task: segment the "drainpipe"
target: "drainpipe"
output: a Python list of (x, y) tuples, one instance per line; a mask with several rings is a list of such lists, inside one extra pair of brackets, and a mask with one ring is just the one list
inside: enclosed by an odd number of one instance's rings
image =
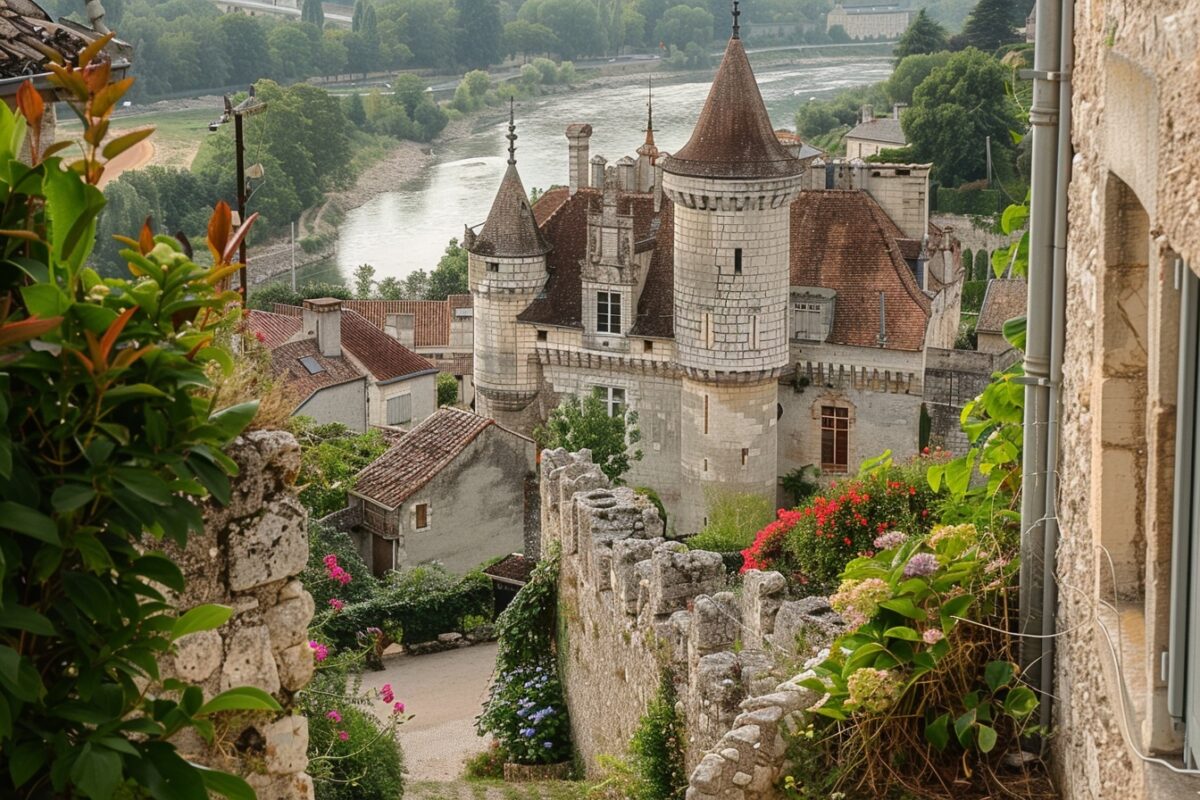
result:
[[(1063, 129), (1063, 101), (1069, 110), (1069, 87), (1063, 82), (1063, 17), (1071, 15), (1071, 0), (1037, 0), (1037, 22), (1031, 111), (1032, 158), (1026, 354), (1025, 359), (1025, 400), (1023, 446), (1023, 486), (1021, 512), (1020, 631), (1029, 637), (1020, 640), (1020, 658), (1023, 669), (1040, 691), (1043, 717), (1049, 719), (1053, 669), (1045, 660), (1047, 638), (1054, 626), (1053, 587), (1056, 532), (1048, 535), (1047, 517), (1054, 511), (1053, 460), (1057, 458), (1056, 431), (1051, 429), (1052, 419), (1057, 426), (1057, 413), (1051, 410), (1057, 401), (1058, 378), (1053, 363), (1056, 346), (1061, 373), (1061, 326), (1055, 331), (1056, 306), (1062, 303), (1061, 295), (1056, 296), (1056, 244), (1065, 239), (1065, 201), (1069, 164), (1069, 129)], [(1061, 160), (1066, 151), (1066, 166)]]

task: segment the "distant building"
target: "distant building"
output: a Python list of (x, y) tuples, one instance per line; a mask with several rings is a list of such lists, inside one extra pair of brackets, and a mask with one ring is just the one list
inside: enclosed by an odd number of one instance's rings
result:
[(273, 372), (297, 392), (299, 403), (292, 415), (310, 417), (321, 423), (340, 422), (360, 432), (372, 426), (409, 426), (427, 417), (436, 408), (436, 368), (430, 362), (405, 347), (353, 311), (343, 311), (341, 300), (327, 298), (305, 301), (299, 317), (254, 310), (248, 315), (248, 328), (271, 351)]
[(827, 16), (827, 31), (840, 25), (851, 39), (858, 40), (883, 38), (888, 39), (896, 39), (905, 32), (911, 23), (912, 12), (904, 8), (898, 3), (860, 3), (846, 2), (834, 6)]
[(776, 129), (774, 132), (779, 143), (794, 157), (807, 165), (814, 159), (826, 155), (823, 151), (803, 141), (799, 135), (789, 129)]
[(350, 496), (350, 507), (360, 524), (354, 533), (362, 556), (377, 576), (391, 569), (437, 562), (453, 572), (464, 573), (493, 558), (524, 550), (527, 535), (536, 541), (537, 520), (536, 489), (526, 490), (536, 482), (536, 458), (534, 441), (497, 425), (494, 421), (460, 409), (443, 407), (413, 429), (358, 475)]
[(977, 351), (985, 353), (997, 354), (1009, 351), (1013, 347), (1003, 336), (1004, 322), (1025, 314), (1027, 302), (1027, 286), (1025, 281), (1020, 279), (989, 280), (976, 327), (977, 341)]
[(900, 119), (900, 111), (905, 104), (895, 104), (891, 118), (875, 118), (872, 105), (864, 105), (861, 110), (859, 124), (845, 135), (847, 158), (867, 158), (874, 155), (885, 149), (901, 148), (907, 146), (907, 141), (902, 129)]

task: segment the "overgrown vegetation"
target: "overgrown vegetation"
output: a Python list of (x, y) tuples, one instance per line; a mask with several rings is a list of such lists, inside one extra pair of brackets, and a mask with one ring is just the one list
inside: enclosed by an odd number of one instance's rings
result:
[(316, 424), (311, 419), (302, 417), (291, 419), (290, 430), (301, 445), (302, 458), (297, 483), (300, 488), (300, 500), (315, 520), (346, 508), (348, 501), (348, 494), (356, 475), (388, 449), (388, 443), (377, 429), (360, 434), (339, 423)]
[(587, 448), (592, 454), (592, 460), (614, 484), (620, 485), (624, 474), (631, 468), (632, 462), (641, 460), (643, 453), (637, 446), (641, 439), (637, 413), (628, 410), (624, 403), (609, 405), (600, 388), (596, 388), (582, 399), (570, 394), (564, 396), (560, 403), (549, 415), (545, 424), (534, 429), (534, 437), (540, 449), (562, 448), (574, 453)]
[(775, 507), (771, 501), (759, 494), (737, 493), (711, 488), (706, 494), (706, 511), (707, 525), (698, 533), (686, 541), (690, 549), (706, 550), (721, 553), (733, 553), (742, 551), (753, 543), (756, 533), (775, 517)]
[(630, 744), (631, 761), (637, 778), (631, 797), (635, 800), (683, 800), (688, 788), (688, 775), (684, 764), (685, 736), (684, 720), (676, 710), (678, 698), (672, 674), (669, 670), (663, 670), (658, 691), (639, 723)]

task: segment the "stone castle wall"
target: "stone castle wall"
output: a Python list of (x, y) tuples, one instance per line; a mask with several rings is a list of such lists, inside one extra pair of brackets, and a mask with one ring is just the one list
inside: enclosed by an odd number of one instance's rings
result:
[(651, 503), (628, 488), (614, 488), (585, 451), (575, 455), (556, 450), (543, 452), (541, 493), (543, 550), (560, 545), (560, 647), (575, 744), (589, 773), (595, 773), (601, 755), (622, 756), (666, 669), (672, 673), (686, 720), (686, 764), (691, 773), (688, 800), (752, 800), (779, 797), (775, 785), (787, 767), (785, 729), (800, 724), (800, 714), (818, 698), (786, 678), (799, 650), (806, 655), (832, 640), (841, 625), (823, 598), (787, 601), (785, 580), (777, 573), (752, 571), (746, 575), (739, 595), (730, 592), (721, 556), (663, 539), (662, 522)]
[(177, 738), (176, 744), (185, 759), (245, 776), (261, 800), (312, 800), (313, 784), (307, 773), (308, 720), (294, 711), (294, 696), (313, 677), (313, 654), (307, 643), (307, 628), (314, 611), (314, 602), (297, 577), (309, 558), (305, 512), (292, 485), (300, 466), (300, 448), (291, 434), (275, 431), (255, 431), (237, 439), (227, 452), (239, 465), (240, 475), (232, 480), (231, 502), (226, 507), (210, 501), (204, 508), (205, 531), (191, 536), (184, 550), (167, 551), (183, 572), (188, 586), (180, 602), (181, 612), (200, 604), (215, 603), (233, 607), (233, 615), (222, 627), (181, 638), (174, 654), (160, 664), (163, 679), (178, 678), (200, 686), (207, 697), (237, 686), (256, 686), (273, 695), (285, 709), (284, 714), (241, 714), (224, 721), (232, 724), (211, 747), (191, 730)]

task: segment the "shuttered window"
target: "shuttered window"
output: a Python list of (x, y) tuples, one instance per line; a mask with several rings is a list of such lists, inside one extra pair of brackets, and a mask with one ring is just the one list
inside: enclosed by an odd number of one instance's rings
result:
[(399, 425), (411, 422), (412, 416), (412, 400), (410, 393), (387, 399), (387, 425)]
[(419, 530), (429, 527), (428, 514), (429, 509), (427, 504), (422, 503), (415, 506), (415, 528)]

